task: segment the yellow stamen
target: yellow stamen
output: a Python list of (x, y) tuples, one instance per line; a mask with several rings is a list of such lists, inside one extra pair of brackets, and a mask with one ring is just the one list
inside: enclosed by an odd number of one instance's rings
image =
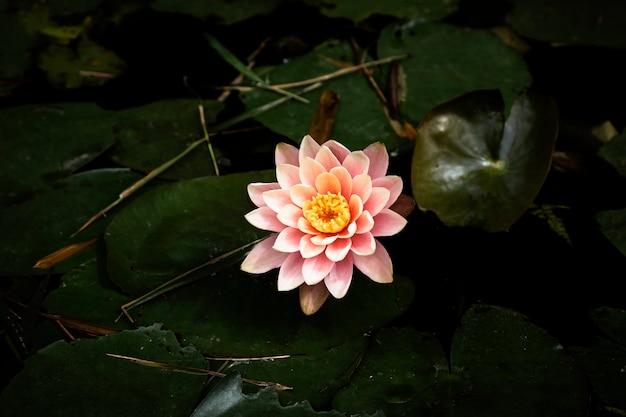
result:
[(337, 233), (344, 229), (348, 224), (350, 220), (350, 212), (349, 205), (345, 197), (340, 194), (336, 194), (329, 192), (326, 194), (319, 194), (303, 203), (303, 213), (305, 217), (315, 229), (323, 233)]

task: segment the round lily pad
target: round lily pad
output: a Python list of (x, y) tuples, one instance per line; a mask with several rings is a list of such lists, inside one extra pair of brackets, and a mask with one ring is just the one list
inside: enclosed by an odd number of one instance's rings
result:
[(413, 194), (420, 208), (433, 211), (447, 226), (460, 226), (479, 227), (491, 232), (507, 230), (532, 204), (544, 181), (550, 166), (557, 130), (557, 109), (552, 99), (530, 91), (525, 91), (516, 98), (505, 123), (504, 102), (499, 90), (479, 90), (461, 96), (436, 107), (429, 112), (420, 123), (413, 156), (411, 177)]

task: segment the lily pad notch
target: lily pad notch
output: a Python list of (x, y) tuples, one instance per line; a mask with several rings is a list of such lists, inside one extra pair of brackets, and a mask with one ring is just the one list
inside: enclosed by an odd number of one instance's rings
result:
[(430, 110), (419, 124), (411, 170), (412, 191), (418, 206), (425, 211), (433, 211), (446, 226), (478, 227), (491, 232), (505, 231), (521, 217), (534, 201), (548, 174), (558, 130), (558, 111), (553, 99), (530, 89), (524, 89), (516, 98), (506, 119), (504, 100), (499, 90), (477, 90), (461, 95)]

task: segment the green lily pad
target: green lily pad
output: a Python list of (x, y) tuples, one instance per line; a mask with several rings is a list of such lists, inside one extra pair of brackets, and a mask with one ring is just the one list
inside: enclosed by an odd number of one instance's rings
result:
[(255, 16), (268, 14), (277, 6), (281, 3), (281, 0), (242, 0), (232, 1), (210, 2), (199, 0), (188, 0), (184, 1), (176, 0), (155, 0), (150, 6), (155, 10), (165, 12), (183, 13), (192, 15), (201, 18), (206, 18), (210, 16), (216, 16), (220, 18), (224, 24), (231, 24), (239, 22)]
[(320, 409), (328, 404), (337, 390), (347, 383), (355, 368), (362, 358), (365, 347), (364, 336), (358, 335), (345, 343), (312, 353), (296, 355), (286, 358), (271, 360), (245, 360), (232, 362), (226, 369), (231, 372), (235, 371), (249, 379), (271, 381), (291, 387), (292, 389), (278, 392), (278, 397), (282, 404), (291, 404), (306, 401), (316, 409)]
[[(69, 245), (85, 241), (101, 235), (112, 217), (102, 218), (76, 237), (70, 236), (93, 215), (113, 201), (121, 191), (142, 177), (126, 169), (101, 169), (74, 175), (59, 184), (55, 190), (39, 194), (32, 198), (21, 203), (0, 210), (0, 228), (3, 232), (0, 236), (0, 275), (30, 275), (49, 274), (51, 270), (45, 269), (32, 269), (36, 262), (43, 257)], [(54, 266), (52, 270), (56, 273), (66, 272), (97, 255), (93, 246), (70, 258)]]
[(626, 348), (604, 338), (599, 338), (595, 345), (587, 347), (574, 347), (569, 350), (574, 356), (578, 365), (583, 369), (589, 381), (591, 390), (602, 406), (615, 410), (626, 411), (626, 398), (624, 395), (624, 389), (626, 386), (626, 373), (625, 369), (626, 359)]
[(626, 13), (626, 3), (612, 0), (582, 1), (573, 2), (566, 0), (560, 0), (547, 2), (540, 0), (513, 0), (514, 7), (507, 17), (507, 21), (515, 31), (526, 37), (547, 42), (589, 45), (618, 48), (626, 48), (626, 34), (623, 29), (623, 17)]
[[(203, 137), (197, 100), (181, 99), (155, 102), (136, 108), (120, 111), (115, 131), (116, 144), (110, 151), (111, 159), (121, 165), (147, 173), (184, 151), (187, 146)], [(166, 179), (186, 179), (215, 174), (206, 143), (192, 151), (177, 163), (162, 173), (160, 177)], [(203, 106), (207, 123), (212, 123), (223, 108), (223, 103), (216, 101), (204, 101)]]
[(626, 386), (626, 330), (626, 311), (605, 307), (601, 307), (591, 311), (590, 314), (595, 324), (599, 326), (604, 333), (606, 337), (599, 337), (594, 345), (582, 347), (573, 347), (569, 349), (586, 374), (593, 392), (603, 407), (619, 410), (626, 411), (626, 398), (623, 391)]
[(411, 329), (384, 329), (378, 333), (351, 381), (335, 398), (333, 403), (336, 409), (347, 414), (357, 411), (364, 412), (380, 409), (389, 417), (422, 415), (499, 417), (503, 415), (525, 417), (539, 415), (571, 417), (588, 415), (588, 394), (584, 377), (574, 365), (573, 360), (554, 339), (543, 330), (528, 322), (524, 316), (514, 311), (501, 307), (477, 304), (465, 313), (452, 341), (449, 368), (440, 347), (431, 335), (418, 333)]
[[(270, 386), (251, 394), (243, 394), (241, 387), (241, 377), (238, 373), (234, 372), (227, 376), (210, 392), (196, 409), (190, 417), (219, 417), (252, 416), (299, 417), (321, 416), (332, 417), (341, 417), (345, 415), (334, 411), (324, 411), (316, 412), (308, 402), (304, 401), (293, 405), (283, 406), (278, 401), (276, 390)], [(353, 414), (352, 417), (368, 417), (364, 414)], [(380, 412), (369, 417), (384, 417)]]
[(241, 357), (315, 353), (343, 343), (362, 334), (379, 328), (407, 310), (414, 293), (412, 280), (396, 274), (392, 284), (377, 284), (356, 271), (348, 294), (340, 300), (329, 298), (321, 309), (312, 316), (306, 316), (301, 312), (298, 299), (298, 291), (282, 292), (277, 291), (277, 270), (260, 275), (251, 275), (240, 270), (238, 264), (204, 277), (189, 285), (167, 292), (165, 299), (159, 297), (141, 306), (134, 315), (139, 324), (158, 322), (180, 335), (183, 343), (192, 345), (208, 355)]
[(113, 144), (113, 136), (111, 130), (114, 113), (103, 110), (93, 103), (64, 103), (41, 106), (31, 105), (8, 108), (0, 110), (0, 129), (2, 136), (0, 143), (0, 201), (13, 199), (20, 196), (52, 188), (57, 180), (64, 178), (92, 160)]
[(405, 117), (417, 124), (431, 108), (470, 91), (484, 89), (500, 89), (508, 109), (519, 91), (531, 84), (532, 80), (525, 63), (523, 59), (490, 32), (486, 31), (465, 29), (446, 24), (411, 21), (401, 25), (391, 25), (381, 33), (377, 48), (379, 57), (406, 53), (410, 53), (410, 58), (401, 62), (405, 74), (406, 91), (400, 109)]
[(349, 415), (355, 411), (368, 412), (383, 411), (386, 416), (445, 415), (433, 413), (434, 409), (439, 411), (448, 399), (438, 381), (440, 377), (445, 383), (448, 367), (442, 347), (433, 335), (420, 333), (410, 328), (385, 328), (375, 333), (372, 337), (364, 358), (347, 386), (333, 398), (333, 407)]
[[(335, 119), (331, 136), (352, 150), (362, 149), (374, 142), (379, 141), (385, 144), (389, 152), (410, 148), (410, 142), (398, 137), (391, 128), (384, 114), (382, 105), (363, 75), (359, 73), (352, 73), (327, 81), (322, 88), (303, 95), (310, 102), (306, 104), (292, 100), (262, 114), (254, 118), (274, 131), (299, 143), (303, 137), (307, 134), (323, 89), (327, 89), (339, 95), (339, 109)], [(310, 79), (338, 71), (342, 68), (328, 60), (352, 64), (353, 58), (349, 43), (327, 43), (312, 52), (294, 59), (288, 63), (276, 67), (262, 75), (271, 84), (279, 84)], [(255, 109), (282, 97), (275, 94), (264, 91), (242, 92), (241, 97), (247, 109)]]
[(55, 43), (50, 44), (38, 57), (38, 66), (46, 74), (50, 85), (61, 88), (74, 88), (90, 86), (100, 86), (110, 79), (120, 74), (125, 68), (125, 64), (117, 55), (87, 38), (83, 36), (78, 42), (76, 50), (67, 45)]
[(599, 326), (606, 335), (607, 337), (626, 348), (626, 311), (607, 307), (600, 307), (591, 311), (590, 314), (595, 324)]
[(600, 230), (612, 244), (626, 256), (626, 208), (623, 209), (602, 211), (596, 214), (596, 219), (600, 226)]
[(375, 0), (364, 1), (360, 0), (325, 1), (315, 0), (309, 0), (306, 2), (320, 8), (323, 13), (331, 17), (344, 17), (357, 22), (360, 22), (375, 14), (380, 14), (392, 16), (402, 19), (419, 19), (431, 21), (441, 19), (457, 10), (458, 6), (458, 1), (454, 0), (395, 0), (382, 2)]
[(45, 299), (43, 305), (48, 313), (55, 314), (68, 318), (122, 330), (130, 329), (130, 324), (125, 320), (116, 321), (121, 312), (120, 307), (131, 299), (127, 295), (122, 293), (107, 277), (105, 263), (93, 258), (71, 270), (62, 277), (60, 287), (50, 292)]
[(504, 122), (504, 101), (497, 90), (483, 90), (469, 93), (434, 108), (420, 123), (413, 158), (411, 175), (413, 194), (419, 206), (424, 210), (433, 210), (447, 226), (464, 226), (479, 227), (491, 232), (507, 230), (531, 206), (544, 181), (549, 169), (557, 131), (557, 111), (553, 100), (528, 90), (518, 96), (511, 109), (508, 119)]
[(19, 415), (26, 417), (79, 415), (84, 416), (112, 416), (135, 415), (166, 416), (189, 416), (198, 400), (206, 379), (206, 375), (143, 366), (106, 355), (115, 354), (180, 366), (205, 368), (204, 358), (192, 348), (181, 348), (173, 333), (161, 330), (157, 325), (90, 340), (79, 339), (71, 343), (58, 341), (39, 351), (25, 362), (25, 367), (0, 395), (0, 414), (8, 416), (19, 410)]
[(264, 171), (194, 179), (163, 185), (137, 199), (115, 217), (105, 233), (108, 255), (108, 269), (111, 279), (125, 291), (133, 295), (141, 295), (182, 273), (198, 266), (216, 257), (261, 238), (268, 234), (251, 226), (243, 216), (254, 208), (248, 199), (246, 188), (250, 182), (270, 182), (274, 180), (274, 171)]

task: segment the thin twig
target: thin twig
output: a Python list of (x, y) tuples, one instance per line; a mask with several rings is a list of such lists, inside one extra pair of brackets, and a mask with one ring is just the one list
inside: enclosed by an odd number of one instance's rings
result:
[(132, 324), (134, 321), (130, 315), (129, 311), (155, 298), (162, 294), (193, 282), (200, 278), (192, 276), (188, 279), (185, 279), (195, 272), (207, 267), (215, 264), (232, 256), (265, 239), (265, 237), (244, 245), (221, 255), (203, 264), (193, 268), (177, 276), (154, 289), (143, 295), (121, 306), (122, 314), (116, 319), (116, 323), (124, 315)]
[[(198, 368), (168, 364), (122, 355), (110, 353), (106, 353), (107, 356), (132, 362), (144, 366), (190, 373), (195, 374), (199, 374), (210, 375), (220, 377), (228, 376), (225, 373)], [(263, 387), (272, 387), (280, 391), (293, 389), (293, 387), (286, 386), (275, 382), (261, 381), (244, 378), (241, 378), (242, 382), (244, 382)]]
[[(405, 59), (410, 55), (406, 54), (397, 55), (373, 61), (340, 69), (332, 73), (309, 79), (296, 82), (274, 85), (273, 87), (282, 89), (306, 86), (314, 83), (326, 81), (350, 73), (374, 66), (380, 65), (402, 59)], [(249, 86), (229, 86), (216, 87), (219, 89), (224, 90), (252, 91), (257, 89), (257, 87)]]
[(185, 156), (202, 143), (206, 142), (208, 137), (204, 137), (194, 142), (178, 155), (154, 169), (145, 176), (123, 191), (115, 201), (97, 213), (93, 216), (75, 232), (70, 237), (74, 237), (84, 230), (101, 217), (105, 216), (108, 212), (129, 196), (166, 170)]

